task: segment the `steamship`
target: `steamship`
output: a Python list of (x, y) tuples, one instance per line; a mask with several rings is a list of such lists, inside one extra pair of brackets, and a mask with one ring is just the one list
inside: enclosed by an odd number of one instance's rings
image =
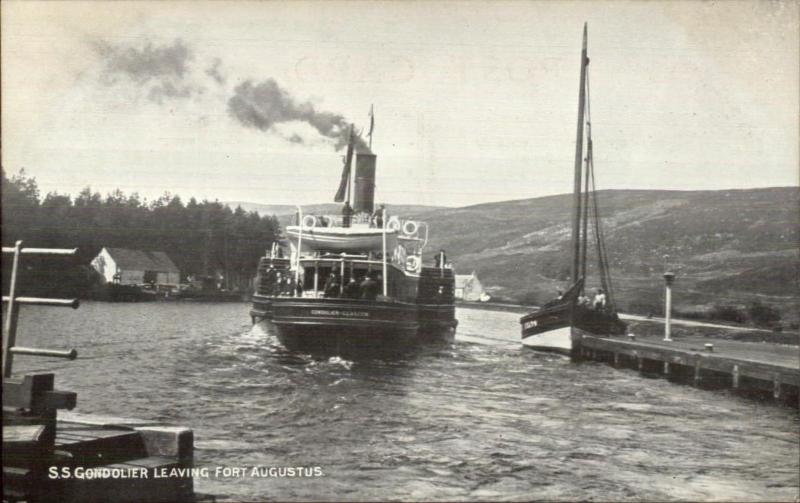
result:
[[(343, 203), (341, 215), (303, 214), (299, 206), (294, 225), (286, 226), (284, 238), (273, 243), (269, 252), (260, 259), (251, 314), (252, 322), (262, 326), (277, 338), (287, 350), (307, 353), (344, 356), (403, 352), (425, 342), (453, 340), (457, 324), (454, 305), (454, 275), (443, 251), (423, 259), (429, 236), (428, 224), (388, 213), (382, 206), (376, 209), (374, 204), (376, 155), (365, 152), (355, 153), (352, 129), (336, 201)], [(351, 175), (355, 158), (355, 178)]]

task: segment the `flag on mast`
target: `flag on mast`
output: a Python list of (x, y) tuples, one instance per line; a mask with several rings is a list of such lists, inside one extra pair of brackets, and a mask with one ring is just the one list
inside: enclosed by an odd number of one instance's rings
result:
[(344, 159), (344, 164), (340, 184), (334, 199), (335, 202), (344, 202), (346, 193), (348, 188), (353, 155), (353, 145), (354, 141), (353, 134), (353, 126), (351, 125), (349, 138), (346, 155)]
[(372, 139), (374, 127), (374, 105), (371, 105), (370, 114), (369, 112), (370, 120), (370, 126), (368, 135), (369, 139), (369, 147), (371, 148), (372, 143)]

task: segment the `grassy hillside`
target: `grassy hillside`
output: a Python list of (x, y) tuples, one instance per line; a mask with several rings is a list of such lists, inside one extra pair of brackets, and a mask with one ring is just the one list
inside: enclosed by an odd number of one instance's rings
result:
[[(782, 308), (785, 318), (797, 318), (798, 270), (798, 237), (800, 220), (800, 188), (787, 188), (711, 191), (659, 191), (621, 190), (603, 191), (598, 194), (607, 246), (619, 304), (634, 311), (655, 310), (662, 303), (663, 287), (662, 273), (668, 268), (678, 273), (674, 299), (679, 310), (719, 304), (745, 304), (756, 300)], [(542, 302), (551, 297), (557, 288), (563, 287), (569, 273), (569, 256), (571, 195), (485, 204), (455, 209), (439, 209), (417, 215), (431, 225), (431, 252), (444, 247), (460, 272), (476, 271), (484, 284), (499, 295)], [(595, 270), (590, 247), (590, 274)]]

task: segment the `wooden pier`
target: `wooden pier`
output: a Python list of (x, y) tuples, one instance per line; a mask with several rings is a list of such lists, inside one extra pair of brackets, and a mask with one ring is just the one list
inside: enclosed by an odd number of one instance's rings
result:
[(24, 255), (74, 256), (77, 250), (22, 248), (20, 240), (13, 248), (3, 246), (3, 253), (14, 254), (8, 295), (2, 296), (6, 307), (3, 330), (2, 436), (3, 502), (105, 502), (109, 501), (146, 503), (211, 501), (194, 493), (192, 470), (193, 463), (193, 433), (191, 429), (148, 424), (133, 424), (128, 420), (106, 421), (89, 418), (58, 418), (58, 411), (76, 408), (77, 392), (55, 390), (55, 376), (51, 372), (13, 376), (13, 359), (14, 355), (74, 359), (78, 356), (76, 350), (47, 349), (18, 346), (16, 339), (20, 307), (27, 304), (78, 308), (78, 299), (55, 299), (18, 296), (17, 273)]
[(625, 367), (634, 368), (647, 375), (661, 375), (671, 380), (688, 383), (700, 387), (717, 389), (724, 388), (763, 394), (771, 393), (773, 398), (797, 405), (800, 382), (800, 347), (766, 343), (751, 343), (701, 337), (690, 337), (667, 341), (651, 338), (639, 339), (630, 336), (612, 337), (602, 337), (585, 334), (573, 334), (573, 359), (605, 362), (619, 368)]

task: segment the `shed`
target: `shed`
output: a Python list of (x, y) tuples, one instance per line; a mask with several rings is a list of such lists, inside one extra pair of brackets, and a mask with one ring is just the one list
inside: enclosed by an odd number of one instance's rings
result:
[(161, 285), (178, 285), (180, 281), (180, 270), (165, 252), (159, 251), (147, 251), (118, 248), (112, 248), (104, 247), (91, 263), (92, 267), (100, 273), (108, 283), (115, 283), (125, 285), (138, 285), (150, 283)]
[(474, 270), (470, 275), (455, 275), (455, 290), (454, 294), (456, 299), (467, 301), (481, 301), (484, 293), (483, 287)]

